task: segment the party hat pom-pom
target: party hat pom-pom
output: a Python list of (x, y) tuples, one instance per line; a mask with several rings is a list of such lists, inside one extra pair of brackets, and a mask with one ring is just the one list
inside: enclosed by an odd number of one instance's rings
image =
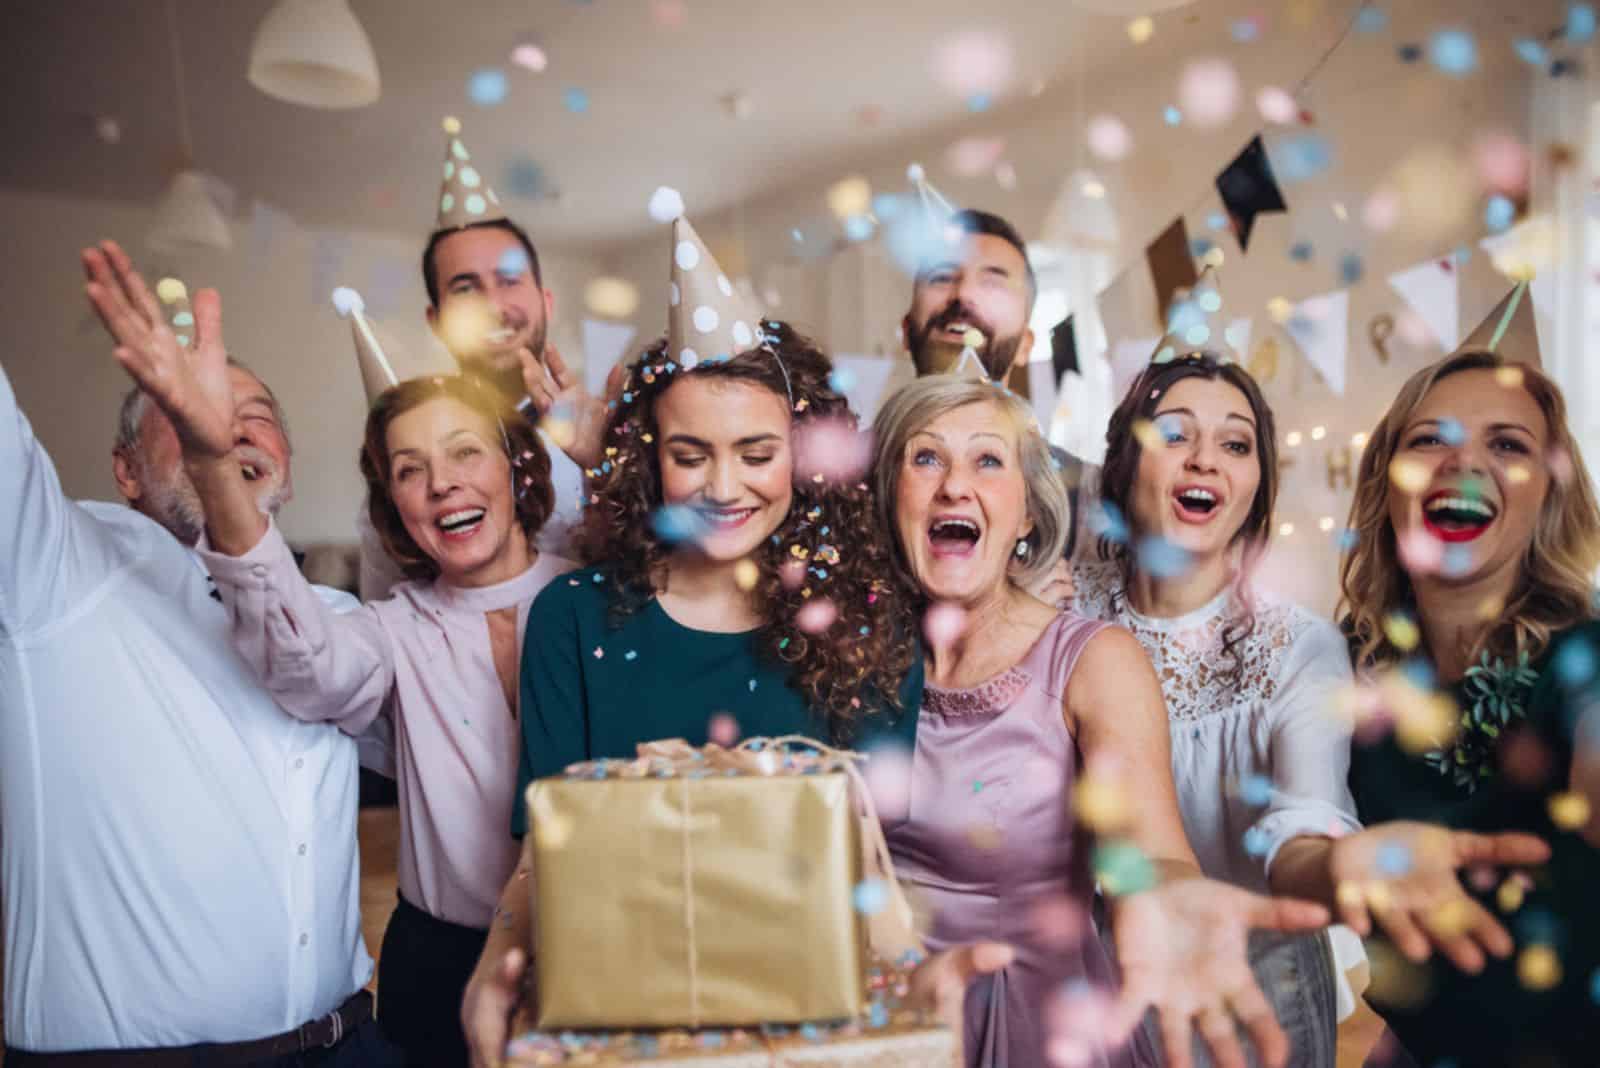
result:
[(914, 162), (907, 167), (907, 177), (910, 182), (921, 184), (925, 179), (925, 171), (923, 167), (920, 163)]
[(331, 296), (332, 302), (341, 317), (347, 318), (352, 315), (364, 312), (364, 301), (360, 294), (352, 288), (346, 287), (338, 287), (333, 291)]
[(461, 124), (458, 118), (452, 116), (448, 116), (443, 119), (442, 125), (445, 133), (452, 136), (459, 134), (461, 129)]
[(685, 209), (682, 196), (677, 190), (667, 186), (660, 186), (655, 190), (650, 199), (648, 209), (651, 218), (660, 223), (668, 223), (684, 215)]

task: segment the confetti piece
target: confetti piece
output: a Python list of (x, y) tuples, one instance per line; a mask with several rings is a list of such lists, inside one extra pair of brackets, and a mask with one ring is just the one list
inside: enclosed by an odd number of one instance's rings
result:
[(593, 651), (593, 656), (597, 659), (602, 659), (604, 656), (604, 652), (603, 647), (597, 646)]
[(1188, 551), (1159, 535), (1150, 535), (1141, 539), (1137, 547), (1137, 556), (1140, 567), (1155, 578), (1176, 578), (1186, 573), (1191, 565), (1191, 557)]
[(1515, 206), (1509, 198), (1500, 193), (1490, 197), (1485, 207), (1484, 216), (1485, 224), (1492, 233), (1502, 233), (1511, 226), (1515, 218)]
[(1145, 44), (1153, 35), (1155, 29), (1153, 20), (1148, 16), (1139, 16), (1129, 22), (1126, 29), (1127, 35), (1134, 44)]
[(842, 221), (854, 216), (864, 215), (870, 210), (872, 197), (871, 187), (867, 180), (859, 175), (853, 175), (837, 181), (827, 190), (826, 199), (830, 210), (836, 218)]
[(1124, 544), (1129, 538), (1128, 526), (1119, 509), (1113, 503), (1101, 500), (1090, 513), (1089, 524), (1091, 531), (1098, 537), (1103, 538), (1113, 544)]
[(1251, 43), (1259, 39), (1262, 29), (1259, 15), (1234, 20), (1230, 27), (1231, 36), (1237, 43)]
[(814, 635), (823, 633), (833, 624), (837, 617), (837, 608), (831, 600), (825, 597), (816, 597), (807, 602), (796, 614), (796, 626), (805, 633)]
[(1461, 76), (1471, 73), (1477, 67), (1477, 51), (1475, 41), (1470, 33), (1457, 29), (1445, 29), (1434, 34), (1429, 43), (1429, 56), (1432, 63), (1442, 72), (1455, 76)]
[(1368, 4), (1362, 8), (1357, 17), (1356, 27), (1360, 32), (1373, 33), (1387, 28), (1389, 21), (1388, 13), (1381, 8)]
[(1586, 3), (1574, 3), (1569, 6), (1564, 31), (1567, 42), (1579, 44), (1586, 43), (1595, 36), (1597, 25), (1596, 13), (1593, 7)]
[(1085, 909), (1065, 893), (1053, 893), (1034, 901), (1028, 911), (1028, 925), (1042, 946), (1058, 951), (1070, 950), (1080, 945), (1088, 929), (1089, 919)]
[(746, 557), (738, 561), (734, 569), (734, 578), (737, 586), (742, 590), (747, 592), (754, 589), (759, 579), (759, 569), (755, 563)]
[(1525, 947), (1517, 958), (1517, 973), (1519, 981), (1526, 988), (1536, 991), (1550, 990), (1561, 982), (1562, 973), (1561, 962), (1554, 949), (1547, 945), (1538, 944)]
[(1257, 827), (1252, 827), (1244, 833), (1242, 843), (1247, 854), (1253, 857), (1265, 857), (1271, 847), (1270, 837), (1264, 831)]
[(1293, 97), (1280, 87), (1269, 86), (1257, 91), (1256, 102), (1257, 108), (1263, 119), (1276, 124), (1285, 125), (1296, 123), (1299, 116), (1299, 108)]
[(1208, 129), (1224, 125), (1237, 110), (1240, 91), (1239, 77), (1232, 65), (1221, 59), (1210, 58), (1193, 61), (1186, 66), (1180, 77), (1179, 88), (1179, 102), (1185, 114), (1199, 127)]
[(695, 541), (707, 533), (707, 524), (698, 511), (686, 505), (671, 504), (660, 507), (652, 514), (651, 521), (652, 530), (660, 540), (670, 545)]
[(924, 615), (923, 622), (924, 634), (930, 645), (937, 648), (948, 647), (957, 641), (966, 629), (967, 617), (965, 610), (958, 605), (948, 602), (940, 602), (930, 607)]
[(709, 719), (707, 735), (708, 740), (728, 749), (737, 743), (741, 736), (741, 729), (739, 723), (733, 716), (726, 713), (718, 713)]
[(1392, 483), (1403, 492), (1411, 494), (1420, 493), (1431, 482), (1431, 472), (1426, 465), (1419, 461), (1401, 457), (1394, 460), (1390, 465), (1389, 473)]
[(1269, 803), (1273, 795), (1273, 786), (1270, 778), (1257, 774), (1252, 774), (1244, 778), (1240, 784), (1240, 797), (1247, 804), (1259, 807)]
[(461, 131), (461, 124), (458, 118), (451, 116), (447, 116), (442, 121), (442, 128), (447, 135), (453, 136), (458, 135)]
[(1585, 795), (1575, 792), (1563, 792), (1550, 797), (1548, 803), (1548, 812), (1551, 820), (1558, 828), (1568, 831), (1578, 831), (1588, 824), (1591, 813), (1590, 803)]
[(1136, 893), (1154, 887), (1156, 880), (1155, 868), (1143, 851), (1134, 843), (1124, 840), (1111, 840), (1097, 845), (1093, 851), (1092, 866), (1095, 874), (1105, 891), (1113, 895)]
[(1310, 241), (1298, 241), (1289, 248), (1289, 257), (1297, 262), (1308, 262), (1313, 256), (1314, 250)]
[(1127, 156), (1132, 147), (1132, 136), (1124, 122), (1112, 115), (1099, 115), (1091, 119), (1086, 129), (1086, 139), (1089, 149), (1097, 158), (1107, 161), (1118, 161)]
[(1283, 181), (1290, 182), (1304, 181), (1314, 177), (1332, 166), (1333, 156), (1330, 142), (1319, 134), (1303, 133), (1284, 140), (1278, 144), (1272, 158)]
[(1380, 874), (1392, 878), (1403, 876), (1411, 870), (1412, 860), (1409, 849), (1397, 842), (1385, 842), (1378, 847), (1376, 858), (1376, 867)]
[(589, 94), (581, 88), (569, 87), (563, 91), (563, 105), (570, 112), (576, 114), (586, 113), (589, 109), (590, 103)]
[(1163, 120), (1169, 126), (1175, 127), (1181, 124), (1183, 120), (1183, 113), (1176, 105), (1167, 105), (1163, 112)]
[(1513, 878), (1509, 878), (1501, 884), (1496, 893), (1496, 902), (1499, 909), (1504, 913), (1512, 913), (1521, 908), (1525, 897), (1525, 891), (1520, 881)]
[(1508, 481), (1514, 485), (1523, 484), (1531, 480), (1532, 474), (1527, 467), (1521, 464), (1510, 464), (1506, 471)]
[(1130, 810), (1124, 791), (1107, 775), (1086, 774), (1074, 785), (1073, 800), (1076, 816), (1085, 827), (1098, 833), (1114, 832), (1126, 825)]
[(468, 97), (476, 104), (487, 107), (497, 105), (505, 100), (509, 91), (509, 82), (504, 72), (496, 68), (485, 68), (475, 71), (469, 76), (467, 90)]
[(631, 662), (637, 658), (638, 654), (636, 650), (628, 650), (624, 655), (624, 659)]
[(1340, 258), (1339, 273), (1341, 283), (1347, 286), (1354, 285), (1360, 281), (1364, 274), (1364, 264), (1359, 254), (1352, 252), (1347, 252)]
[(544, 50), (537, 44), (529, 42), (516, 46), (511, 53), (511, 61), (516, 65), (531, 72), (537, 73), (545, 70), (548, 65), (548, 57)]
[(186, 299), (188, 295), (186, 287), (183, 282), (175, 278), (168, 277), (162, 279), (157, 283), (156, 292), (159, 299), (165, 304), (173, 304)]
[(1494, 376), (1498, 385), (1507, 388), (1521, 388), (1524, 383), (1524, 375), (1522, 369), (1510, 364), (1495, 369)]

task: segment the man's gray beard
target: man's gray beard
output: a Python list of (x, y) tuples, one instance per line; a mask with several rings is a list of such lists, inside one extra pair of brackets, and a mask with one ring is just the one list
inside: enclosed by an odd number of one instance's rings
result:
[[(1008, 381), (1013, 362), (1022, 340), (1022, 333), (1009, 338), (996, 338), (985, 345), (978, 355), (990, 379), (1003, 385)], [(919, 375), (931, 373), (932, 356), (930, 338), (933, 332), (929, 327), (913, 338), (914, 367)], [(945, 370), (955, 370), (953, 365)]]
[[(195, 546), (205, 528), (205, 517), (198, 493), (180, 462), (164, 477), (158, 475), (140, 458), (138, 462), (138, 475), (143, 493), (139, 509), (166, 529), (185, 546)], [(276, 484), (270, 485), (257, 496), (257, 507), (266, 515), (275, 516), (286, 499), (285, 483), (280, 479)]]

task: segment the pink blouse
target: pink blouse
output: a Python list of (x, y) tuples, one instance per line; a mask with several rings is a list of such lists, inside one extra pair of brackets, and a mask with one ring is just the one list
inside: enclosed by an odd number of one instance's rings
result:
[(494, 665), (486, 613), (516, 606), (519, 651), (531, 601), (551, 579), (576, 565), (546, 553), (521, 575), (492, 587), (460, 588), (441, 580), (400, 583), (388, 598), (340, 616), (327, 608), (301, 574), (278, 528), (271, 522), (260, 543), (238, 558), (214, 552), (203, 539), (199, 550), (229, 610), (234, 645), (285, 710), (300, 720), (336, 722), (347, 734), (361, 734), (382, 714), (394, 726), (401, 823), (398, 887), (407, 900), (436, 917), (469, 927), (488, 928), (501, 891), (516, 863), (521, 849), (509, 830), (518, 770), (520, 735), (515, 709), (509, 708)]

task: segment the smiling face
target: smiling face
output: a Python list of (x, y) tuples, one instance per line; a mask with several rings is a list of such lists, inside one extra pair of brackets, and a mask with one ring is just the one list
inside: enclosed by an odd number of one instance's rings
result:
[(733, 563), (750, 555), (781, 526), (787, 516), (793, 494), (793, 460), (790, 413), (786, 399), (759, 385), (734, 379), (681, 374), (655, 401), (654, 416), (659, 437), (658, 455), (663, 505), (690, 507), (699, 519), (699, 534), (686, 546), (716, 562)]
[[(1492, 369), (1471, 369), (1437, 380), (1402, 427), (1393, 463), (1404, 477), (1389, 482), (1388, 514), (1398, 539), (1424, 532), (1448, 545), (1443, 581), (1468, 583), (1518, 567), (1533, 537), (1551, 481), (1544, 459), (1549, 447), (1549, 429), (1540, 406), (1523, 387), (1501, 385)], [(1397, 484), (1423, 487), (1414, 493)]]
[(519, 350), (526, 348), (538, 355), (544, 347), (553, 297), (535, 281), (528, 254), (516, 236), (505, 229), (475, 226), (457, 231), (440, 240), (432, 252), (439, 290), (438, 307), (428, 309), (428, 321), (465, 372), (477, 373), (513, 387), (507, 391), (521, 394)]
[(897, 535), (912, 576), (931, 599), (971, 605), (1003, 589), (1018, 541), (1032, 531), (1027, 512), (1027, 494), (1017, 429), (995, 405), (980, 401), (950, 410), (911, 435), (901, 457), (895, 504)]
[(1000, 236), (982, 233), (963, 235), (948, 257), (923, 271), (914, 285), (912, 305), (903, 322), (905, 340), (919, 375), (951, 370), (965, 345), (968, 331), (976, 329), (985, 341), (977, 350), (991, 378), (1002, 380), (1014, 363), (1026, 361), (1033, 339), (1028, 324), (1031, 300), (1028, 289), (1026, 260), (1017, 248)]
[(453, 397), (437, 397), (395, 416), (388, 424), (385, 440), (389, 466), (389, 491), (406, 530), (418, 547), (438, 565), (441, 578), (457, 586), (486, 586), (513, 578), (527, 568), (529, 557), (526, 541), (516, 516), (511, 490), (511, 468), (495, 421)]
[(1262, 475), (1252, 408), (1244, 392), (1226, 381), (1195, 376), (1181, 379), (1167, 390), (1152, 414), (1153, 429), (1142, 443), (1131, 503), (1133, 525), (1141, 536), (1157, 535), (1190, 553), (1198, 564), (1227, 552), (1244, 525), (1261, 484)]

